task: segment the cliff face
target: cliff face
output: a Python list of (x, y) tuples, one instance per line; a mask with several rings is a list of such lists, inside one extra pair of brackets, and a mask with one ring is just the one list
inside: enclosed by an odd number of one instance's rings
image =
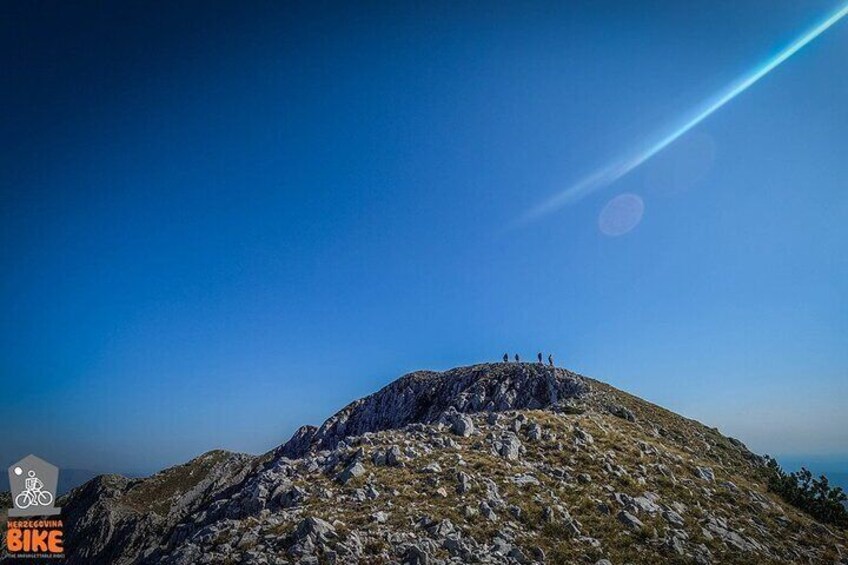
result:
[(216, 451), (146, 479), (132, 480), (114, 476), (98, 477), (63, 498), (68, 563), (492, 563), (665, 563), (848, 563), (845, 532), (822, 526), (767, 492), (762, 482), (762, 460), (735, 439), (598, 382), (564, 370), (528, 364), (495, 364), (408, 374), (370, 396), (348, 405), (317, 428), (304, 426), (285, 444), (259, 458)]
[(455, 369), (441, 373), (429, 371), (420, 371), (403, 376), (376, 393), (352, 403), (327, 420), (318, 428), (302, 427), (292, 439), (280, 448), (280, 454), (292, 458), (301, 457), (309, 450), (333, 449), (344, 437), (402, 427), (411, 423), (431, 423), (449, 408), (465, 413), (547, 408), (580, 396), (589, 391), (585, 381), (563, 369), (527, 364), (487, 364)]

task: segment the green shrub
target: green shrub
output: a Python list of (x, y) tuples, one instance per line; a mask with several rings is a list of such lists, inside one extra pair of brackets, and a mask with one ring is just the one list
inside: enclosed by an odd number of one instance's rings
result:
[(841, 487), (831, 487), (826, 476), (822, 475), (819, 479), (813, 477), (810, 471), (802, 467), (800, 471), (786, 474), (776, 460), (766, 455), (765, 473), (769, 490), (776, 493), (785, 501), (808, 514), (823, 523), (832, 524), (842, 528), (848, 528), (848, 512), (842, 502), (848, 499)]

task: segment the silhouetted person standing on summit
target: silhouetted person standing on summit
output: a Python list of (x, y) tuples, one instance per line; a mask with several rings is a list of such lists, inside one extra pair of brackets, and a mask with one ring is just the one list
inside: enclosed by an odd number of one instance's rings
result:
[(538, 363), (541, 364), (543, 363), (543, 356), (541, 352), (540, 351), (537, 355)]
[(516, 353), (514, 357), (516, 362), (516, 363), (520, 362), (520, 359), (519, 354)]
[(509, 361), (509, 357), (507, 353), (504, 353), (503, 357), (503, 361), (504, 363), (508, 363)]
[(552, 354), (549, 354), (548, 359), (549, 364), (552, 368), (554, 365)]

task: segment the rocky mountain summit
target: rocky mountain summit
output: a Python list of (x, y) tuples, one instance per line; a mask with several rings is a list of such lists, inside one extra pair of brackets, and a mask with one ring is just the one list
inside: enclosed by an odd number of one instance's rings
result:
[(539, 370), (538, 366), (521, 364), (498, 364), (458, 368), (444, 372), (420, 371), (403, 376), (376, 393), (352, 403), (327, 420), (319, 428), (304, 426), (297, 431), (292, 439), (281, 447), (278, 454), (293, 458), (301, 457), (308, 452), (335, 448), (338, 443), (347, 437), (390, 429), (398, 429), (410, 423), (431, 423), (438, 420), (445, 411), (451, 408), (458, 412), (467, 413), (535, 409), (555, 406), (560, 402), (579, 397), (589, 391), (586, 381), (563, 369), (551, 368)]
[(822, 525), (767, 491), (763, 478), (763, 460), (735, 439), (596, 381), (559, 368), (514, 363), (477, 365), (442, 372), (414, 372), (337, 412), (319, 427), (303, 427), (278, 448), (259, 457), (216, 451), (142, 480), (101, 475), (61, 499), (69, 564), (223, 563), (394, 563), (417, 564), (480, 563), (503, 564), (560, 563), (614, 564), (635, 563), (848, 563), (848, 532)]

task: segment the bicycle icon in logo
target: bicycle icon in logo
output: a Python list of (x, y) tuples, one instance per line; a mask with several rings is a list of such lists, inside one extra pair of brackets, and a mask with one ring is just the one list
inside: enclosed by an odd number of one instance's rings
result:
[(29, 470), (25, 482), (25, 490), (15, 497), (14, 503), (17, 508), (25, 509), (31, 506), (43, 506), (48, 507), (52, 505), (54, 498), (52, 493), (47, 490), (43, 490), (44, 484), (36, 475), (35, 471)]
[(16, 518), (30, 516), (53, 516), (61, 514), (61, 509), (54, 506), (58, 492), (58, 467), (34, 455), (30, 454), (8, 468), (8, 473), (12, 508), (8, 509), (7, 516)]

